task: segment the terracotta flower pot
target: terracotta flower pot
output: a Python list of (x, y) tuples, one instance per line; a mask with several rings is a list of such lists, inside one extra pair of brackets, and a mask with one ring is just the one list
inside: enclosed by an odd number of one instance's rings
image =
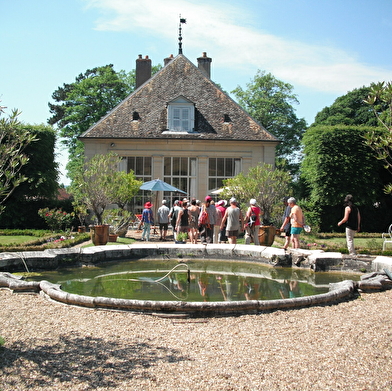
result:
[(265, 246), (270, 246), (273, 244), (275, 237), (276, 231), (276, 227), (272, 226), (260, 226), (259, 231), (259, 241), (260, 245)]
[(94, 245), (106, 245), (109, 239), (109, 227), (111, 227), (107, 224), (103, 224), (105, 225), (94, 225), (90, 226), (91, 238), (92, 241)]
[(116, 234), (109, 234), (109, 242), (115, 242), (117, 241), (118, 235)]

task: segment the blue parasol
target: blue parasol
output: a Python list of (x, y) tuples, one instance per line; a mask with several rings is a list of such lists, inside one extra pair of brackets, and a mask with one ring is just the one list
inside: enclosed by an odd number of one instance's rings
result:
[(188, 194), (187, 193), (163, 181), (159, 179), (149, 181), (143, 183), (140, 188), (141, 190), (158, 191), (179, 192), (184, 194)]

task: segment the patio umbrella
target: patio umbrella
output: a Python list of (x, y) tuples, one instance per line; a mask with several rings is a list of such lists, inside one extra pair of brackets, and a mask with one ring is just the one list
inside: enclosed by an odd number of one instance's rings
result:
[(225, 188), (221, 188), (211, 191), (210, 194), (218, 195), (222, 193), (222, 192), (226, 190), (231, 190), (227, 187), (223, 187)]
[(141, 190), (158, 191), (179, 192), (184, 194), (188, 194), (187, 193), (163, 181), (159, 179), (156, 179), (149, 181), (142, 184), (140, 188)]
[(154, 209), (154, 219), (156, 219), (157, 204), (158, 198), (158, 191), (177, 192), (184, 193), (182, 194), (187, 194), (187, 193), (163, 181), (158, 178), (150, 181), (145, 182), (141, 185), (140, 189), (143, 190), (155, 191), (156, 193)]

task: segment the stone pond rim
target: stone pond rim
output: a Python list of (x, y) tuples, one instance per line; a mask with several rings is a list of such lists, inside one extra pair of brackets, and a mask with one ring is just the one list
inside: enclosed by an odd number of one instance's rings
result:
[[(357, 296), (359, 291), (373, 292), (392, 288), (392, 282), (383, 270), (386, 269), (392, 271), (392, 258), (382, 257), (364, 261), (358, 259), (354, 260), (343, 256), (339, 253), (325, 253), (319, 250), (302, 250), (286, 252), (281, 249), (270, 247), (247, 245), (231, 245), (223, 244), (195, 245), (187, 244), (183, 245), (146, 243), (142, 244), (102, 246), (83, 248), (58, 249), (35, 252), (11, 253), (0, 253), (0, 272), (6, 272), (0, 274), (0, 288), (7, 288), (17, 292), (34, 292), (61, 303), (93, 308), (123, 310), (149, 313), (170, 314), (180, 316), (225, 316), (260, 313), (276, 310), (284, 310), (319, 305), (328, 305), (351, 299)], [(374, 272), (358, 282), (347, 280), (340, 283), (330, 284), (330, 291), (324, 294), (290, 299), (268, 300), (253, 300), (242, 302), (188, 302), (132, 300), (85, 296), (72, 294), (62, 291), (60, 286), (45, 281), (37, 282), (27, 282), (8, 273), (13, 271), (36, 270), (43, 269), (48, 270), (66, 266), (93, 265), (103, 262), (129, 259), (152, 258), (156, 259), (161, 257), (177, 258), (181, 260), (185, 258), (238, 260), (248, 262), (261, 262), (272, 267), (281, 266), (307, 267), (317, 271), (358, 271), (365, 267)]]

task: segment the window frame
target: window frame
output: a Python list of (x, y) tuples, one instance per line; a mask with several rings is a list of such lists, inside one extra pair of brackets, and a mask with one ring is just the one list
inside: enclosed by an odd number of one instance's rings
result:
[[(173, 101), (168, 104), (167, 109), (167, 125), (168, 131), (172, 132), (181, 133), (190, 133), (194, 132), (195, 124), (195, 105), (191, 102), (183, 97), (179, 97)], [(175, 118), (175, 110), (179, 110), (178, 118)], [(175, 124), (174, 121), (180, 121), (179, 125)], [(183, 127), (184, 123), (187, 123), (187, 127)]]

